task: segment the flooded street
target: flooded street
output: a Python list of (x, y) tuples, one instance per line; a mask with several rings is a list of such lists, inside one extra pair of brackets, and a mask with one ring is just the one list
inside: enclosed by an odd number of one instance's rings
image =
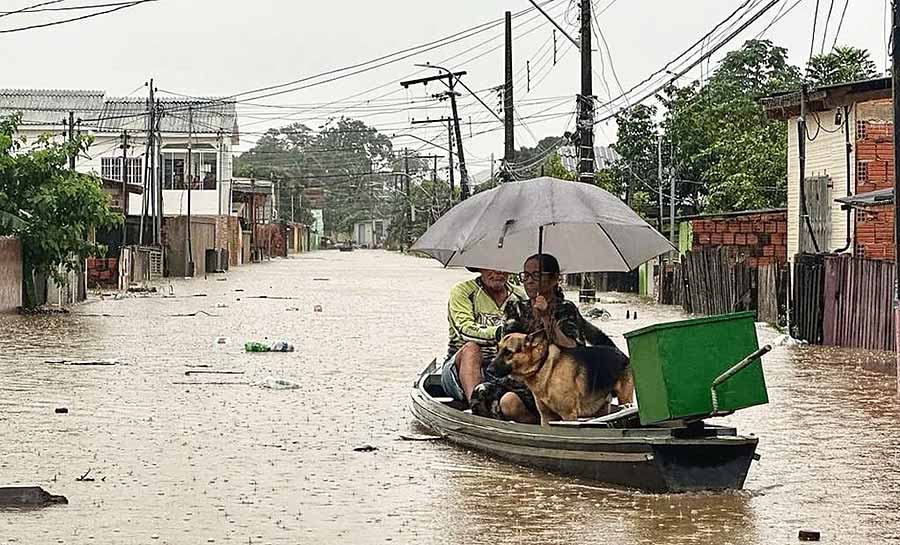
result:
[[(0, 543), (480, 543), (753, 544), (795, 543), (799, 529), (821, 530), (823, 543), (860, 544), (900, 542), (900, 414), (894, 377), (879, 371), (873, 354), (815, 348), (777, 348), (763, 360), (771, 403), (725, 419), (742, 433), (759, 435), (761, 461), (753, 463), (744, 491), (724, 494), (652, 495), (620, 490), (525, 469), (440, 442), (403, 442), (401, 434), (420, 431), (407, 409), (408, 391), (417, 373), (447, 346), (446, 296), (452, 284), (471, 275), (463, 270), (444, 270), (435, 262), (375, 250), (348, 253), (320, 252), (240, 268), (224, 275), (172, 282), (174, 297), (143, 297), (98, 301), (76, 307), (71, 315), (0, 317), (0, 482), (38, 484), (69, 499), (69, 504), (32, 511), (0, 510)], [(627, 297), (627, 302), (604, 304), (614, 318), (599, 325), (624, 349), (623, 331), (682, 316), (674, 309), (648, 305)], [(243, 342), (269, 339), (293, 342), (295, 353), (246, 354)], [(297, 390), (274, 390), (252, 384), (271, 376), (300, 384)], [(115, 366), (69, 366), (46, 360), (119, 359)], [(244, 374), (184, 374), (193, 370), (240, 371)], [(772, 329), (760, 328), (760, 344), (778, 335)], [(365, 444), (378, 448), (367, 453), (352, 450)], [(625, 320), (625, 311), (638, 312), (639, 320)], [(95, 481), (75, 481), (89, 470)]]

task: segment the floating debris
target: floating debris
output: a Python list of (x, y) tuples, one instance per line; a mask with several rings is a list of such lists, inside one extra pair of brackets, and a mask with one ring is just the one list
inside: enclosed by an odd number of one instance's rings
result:
[(122, 363), (121, 361), (113, 359), (85, 360), (73, 360), (59, 359), (57, 360), (45, 360), (44, 363), (53, 364), (57, 364), (75, 366), (109, 366), (118, 365)]
[(88, 482), (92, 482), (96, 480), (94, 478), (89, 476), (93, 468), (89, 468), (84, 474), (79, 477), (76, 478), (76, 481)]
[(323, 310), (323, 309), (322, 305), (315, 305), (313, 308), (314, 312), (322, 312)]
[(275, 378), (271, 375), (260, 381), (252, 384), (255, 386), (275, 390), (285, 390), (300, 389), (300, 384), (288, 380)]
[(439, 435), (417, 434), (401, 434), (399, 437), (400, 440), (407, 441), (430, 441), (441, 440), (446, 437)]
[(56, 414), (66, 414), (69, 412), (68, 408), (64, 407), (59, 407), (61, 408), (56, 408), (55, 411)]
[(353, 448), (354, 451), (359, 452), (368, 452), (377, 451), (378, 449), (377, 447), (367, 444), (365, 444), (360, 446)]
[(68, 504), (68, 499), (64, 496), (50, 494), (42, 488), (38, 486), (4, 486), (0, 488), (0, 506), (7, 507), (29, 507), (42, 506), (54, 504)]
[(240, 375), (246, 373), (243, 371), (219, 370), (188, 370), (190, 371), (185, 371), (185, 375), (189, 376), (193, 374), (223, 374)]
[(804, 530), (800, 530), (797, 538), (801, 541), (818, 541), (821, 539), (821, 535), (819, 531)]

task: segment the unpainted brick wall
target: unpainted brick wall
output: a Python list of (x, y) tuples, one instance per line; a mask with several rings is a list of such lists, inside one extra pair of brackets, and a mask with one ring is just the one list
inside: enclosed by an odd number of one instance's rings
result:
[[(855, 153), (856, 151), (856, 194), (892, 188), (894, 184), (894, 148), (892, 140), (893, 124), (882, 119), (860, 119), (857, 123)], [(856, 210), (854, 252), (856, 256), (865, 258), (894, 261), (894, 243), (893, 210), (890, 204)]]
[(755, 267), (787, 262), (787, 211), (775, 211), (734, 216), (702, 218), (692, 221), (693, 239), (693, 249), (698, 250), (705, 248), (724, 246), (734, 248), (738, 254), (744, 256), (746, 265)]

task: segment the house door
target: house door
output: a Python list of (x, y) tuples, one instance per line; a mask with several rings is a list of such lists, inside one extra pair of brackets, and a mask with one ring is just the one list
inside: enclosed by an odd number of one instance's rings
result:
[(830, 189), (831, 181), (829, 176), (818, 176), (805, 179), (805, 192), (806, 210), (808, 214), (809, 221), (808, 224), (803, 214), (803, 202), (800, 203), (799, 240), (799, 252), (807, 253), (828, 252), (831, 235), (831, 200)]

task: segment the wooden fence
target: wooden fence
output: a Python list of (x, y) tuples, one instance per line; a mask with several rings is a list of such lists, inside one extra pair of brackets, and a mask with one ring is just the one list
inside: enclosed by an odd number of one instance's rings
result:
[(823, 344), (828, 345), (890, 351), (895, 349), (892, 301), (892, 291), (894, 283), (894, 263), (856, 258), (846, 255), (825, 257), (824, 286)]
[(794, 335), (813, 344), (891, 351), (895, 349), (892, 292), (895, 276), (893, 263), (853, 257), (848, 254), (830, 255), (797, 254), (795, 261), (795, 281), (793, 317), (794, 321)]
[(823, 254), (797, 254), (795, 258), (794, 271), (792, 318), (793, 336), (813, 344), (821, 344), (823, 339), (823, 330), (825, 258)]
[(780, 264), (757, 267), (748, 266), (741, 255), (727, 247), (701, 249), (685, 253), (671, 275), (672, 283), (671, 304), (680, 305), (688, 313), (706, 315), (722, 314), (746, 310), (757, 310), (758, 320), (770, 323), (779, 323), (786, 312), (787, 287), (789, 282), (789, 271), (785, 265)]

